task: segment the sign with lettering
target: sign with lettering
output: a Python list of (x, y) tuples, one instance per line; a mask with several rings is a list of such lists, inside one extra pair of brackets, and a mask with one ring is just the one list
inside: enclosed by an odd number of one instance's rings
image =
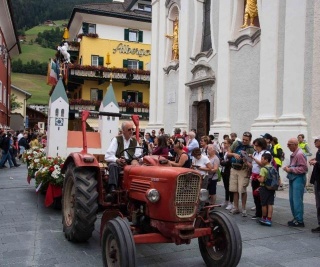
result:
[(126, 45), (122, 43), (121, 43), (117, 46), (118, 47), (113, 49), (113, 54), (116, 54), (118, 52), (122, 54), (127, 54), (138, 55), (139, 57), (146, 56), (150, 56), (151, 54), (151, 50), (142, 49), (136, 48), (132, 48), (128, 45)]

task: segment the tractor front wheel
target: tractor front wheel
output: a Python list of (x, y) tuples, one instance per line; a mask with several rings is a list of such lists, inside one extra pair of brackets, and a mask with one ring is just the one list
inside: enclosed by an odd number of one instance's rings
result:
[(198, 240), (200, 250), (202, 257), (206, 264), (206, 266), (233, 267), (237, 266), (240, 260), (242, 252), (242, 242), (240, 232), (236, 224), (233, 219), (228, 215), (219, 211), (215, 211), (210, 214), (210, 222), (206, 225), (202, 224), (201, 227), (211, 227), (211, 235), (207, 236), (199, 237)]
[(109, 221), (104, 228), (102, 236), (102, 249), (103, 263), (105, 267), (136, 267), (136, 250), (134, 241), (132, 233), (128, 224), (124, 219), (118, 217)]
[(83, 168), (76, 168), (73, 166), (67, 169), (65, 176), (63, 188), (62, 207), (62, 216), (63, 230), (67, 239), (74, 242), (85, 242), (91, 237), (94, 230), (94, 226), (97, 216), (98, 202), (97, 204), (98, 195), (97, 188), (96, 171)]

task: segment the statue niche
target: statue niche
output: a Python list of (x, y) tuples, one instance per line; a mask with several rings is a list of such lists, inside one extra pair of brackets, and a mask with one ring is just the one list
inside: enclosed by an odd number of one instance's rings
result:
[[(246, 28), (250, 26), (255, 26), (254, 24), (254, 20), (258, 15), (257, 0), (247, 0), (246, 3), (244, 13), (244, 24), (240, 27), (242, 28)], [(250, 24), (248, 24), (248, 20), (250, 19)]]
[(179, 60), (179, 23), (178, 18), (176, 18), (173, 24), (173, 34), (171, 35), (164, 35), (168, 38), (172, 39), (172, 54), (171, 59), (174, 60)]

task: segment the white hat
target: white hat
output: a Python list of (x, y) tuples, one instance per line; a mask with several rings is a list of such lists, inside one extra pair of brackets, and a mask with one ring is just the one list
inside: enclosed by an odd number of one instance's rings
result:
[(317, 137), (313, 137), (313, 139), (318, 140), (320, 140), (320, 136), (315, 136)]

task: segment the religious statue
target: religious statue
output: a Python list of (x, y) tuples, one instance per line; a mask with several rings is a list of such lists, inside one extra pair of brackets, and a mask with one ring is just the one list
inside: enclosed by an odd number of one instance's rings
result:
[[(244, 23), (241, 27), (241, 28), (245, 28), (250, 26), (254, 26), (254, 24), (253, 22), (255, 17), (259, 16), (258, 15), (257, 0), (247, 0), (246, 3), (244, 14)], [(248, 20), (250, 17), (250, 25), (248, 25)]]
[(173, 40), (172, 45), (172, 59), (174, 60), (178, 60), (179, 58), (179, 23), (177, 18), (176, 18), (173, 25), (173, 35), (165, 35), (166, 37), (171, 39)]
[(69, 48), (68, 42), (64, 41), (63, 41), (60, 46), (57, 47), (57, 50), (60, 51), (61, 55), (63, 56), (65, 64), (66, 63), (70, 63), (70, 54), (66, 51), (68, 51), (68, 46)]

